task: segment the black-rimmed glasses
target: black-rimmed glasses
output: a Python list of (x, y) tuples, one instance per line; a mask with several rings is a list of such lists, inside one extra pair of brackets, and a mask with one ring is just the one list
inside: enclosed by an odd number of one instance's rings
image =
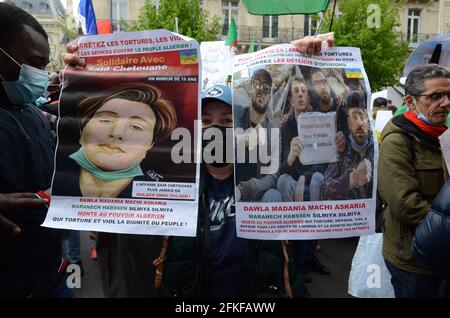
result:
[(429, 98), (432, 102), (437, 103), (441, 103), (444, 99), (445, 96), (447, 96), (447, 99), (450, 100), (450, 92), (432, 92), (434, 93), (426, 94), (415, 94), (411, 96), (425, 96)]

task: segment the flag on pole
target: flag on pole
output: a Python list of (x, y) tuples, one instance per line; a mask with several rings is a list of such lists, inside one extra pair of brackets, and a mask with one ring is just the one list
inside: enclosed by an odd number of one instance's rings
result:
[(110, 19), (105, 19), (103, 20), (98, 20), (97, 23), (98, 34), (108, 34), (112, 33)]
[(230, 46), (230, 50), (231, 50), (238, 47), (237, 40), (237, 31), (236, 24), (234, 20), (235, 19), (231, 19), (231, 24), (230, 22), (229, 28), (226, 39), (225, 44), (226, 45)]
[(248, 53), (252, 53), (255, 52), (255, 45), (253, 36), (252, 35), (251, 40), (249, 46)]
[(83, 32), (83, 34), (88, 35), (94, 35), (98, 34), (97, 24), (96, 23), (96, 19), (92, 2), (91, 0), (80, 0), (79, 6), (78, 9), (78, 16)]
[(280, 15), (303, 14), (314, 14), (320, 12), (325, 12), (329, 4), (330, 0), (299, 0), (295, 1), (291, 0), (243, 0), (244, 5), (246, 9), (250, 14), (257, 15)]

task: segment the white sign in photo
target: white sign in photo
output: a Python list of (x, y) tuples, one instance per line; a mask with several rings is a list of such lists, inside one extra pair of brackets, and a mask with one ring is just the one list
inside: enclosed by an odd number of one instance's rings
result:
[(305, 165), (334, 162), (338, 160), (338, 154), (335, 140), (336, 138), (336, 112), (331, 112), (327, 113), (311, 112), (298, 115), (298, 135), (302, 146), (302, 150), (299, 159), (302, 164)]

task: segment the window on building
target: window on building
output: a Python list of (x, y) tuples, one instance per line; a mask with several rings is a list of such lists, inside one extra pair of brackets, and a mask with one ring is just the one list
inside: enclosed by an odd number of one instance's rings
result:
[(42, 2), (40, 4), (40, 11), (41, 13), (45, 13), (49, 12), (49, 4)]
[(278, 16), (263, 16), (263, 38), (268, 39), (274, 39), (278, 37)]
[(323, 13), (321, 12), (318, 14), (310, 15), (306, 15), (307, 19), (305, 28), (307, 28), (306, 36), (307, 35), (314, 36), (316, 33), (319, 26), (321, 20), (323, 16)]
[(419, 9), (408, 9), (408, 13), (407, 32), (407, 41), (411, 43), (418, 43), (419, 28), (420, 14), (421, 10)]
[(238, 1), (236, 1), (222, 0), (222, 14), (223, 20), (222, 35), (225, 36), (227, 35), (230, 23), (233, 18), (237, 26), (238, 24)]
[(31, 11), (33, 6), (32, 3), (25, 1), (23, 1), (22, 4), (23, 9), (27, 11)]
[(113, 0), (112, 3), (112, 27), (113, 31), (123, 31), (124, 29), (124, 23), (128, 18), (128, 13), (127, 4), (126, 0)]

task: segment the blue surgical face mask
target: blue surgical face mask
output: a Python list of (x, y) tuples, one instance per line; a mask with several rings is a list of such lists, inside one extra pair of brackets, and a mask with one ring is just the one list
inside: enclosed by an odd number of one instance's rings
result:
[(140, 167), (140, 164), (138, 163), (126, 169), (113, 171), (106, 171), (102, 170), (93, 164), (87, 157), (82, 146), (79, 150), (68, 156), (72, 159), (78, 163), (82, 168), (86, 170), (100, 180), (105, 181), (111, 181), (132, 178), (144, 175)]
[(18, 80), (14, 81), (7, 81), (0, 75), (5, 92), (11, 104), (15, 106), (22, 106), (31, 103), (35, 101), (46, 92), (48, 84), (48, 75), (46, 71), (35, 68), (26, 64), (20, 64), (0, 47), (0, 50), (21, 68)]
[(418, 116), (419, 119), (430, 125), (434, 125), (432, 126), (436, 125), (433, 123), (421, 113)]
[(419, 117), (417, 118), (428, 124), (433, 126), (437, 126), (433, 123), (422, 113), (421, 112), (417, 106), (416, 108), (419, 113), (417, 116)]
[(35, 105), (39, 107), (40, 107), (48, 103), (49, 99), (42, 96), (40, 97), (35, 101), (34, 102)]

